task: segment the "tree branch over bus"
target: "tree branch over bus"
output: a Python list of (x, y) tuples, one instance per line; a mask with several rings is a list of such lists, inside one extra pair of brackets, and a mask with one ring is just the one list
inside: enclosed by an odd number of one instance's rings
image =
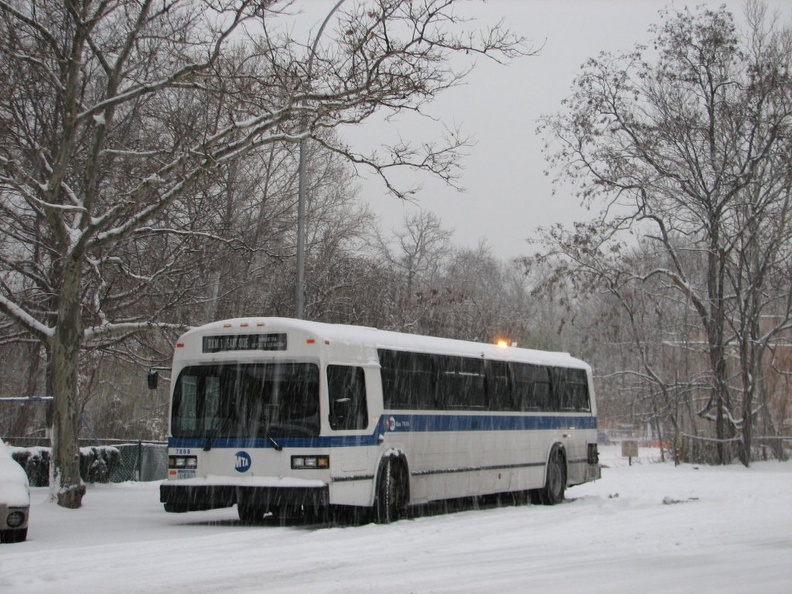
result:
[[(195, 200), (220, 196), (218, 174), (270, 147), (287, 145), (307, 136), (319, 136), (343, 122), (361, 122), (382, 107), (394, 111), (419, 109), (437, 94), (461, 80), (464, 74), (450, 67), (452, 54), (467, 52), (503, 60), (529, 53), (521, 40), (498, 25), (479, 37), (470, 33), (453, 0), (353, 2), (338, 17), (333, 39), (322, 45), (308, 79), (308, 46), (269, 25), (297, 3), (245, 0), (218, 3), (205, 0), (131, 0), (36, 3), (25, 0), (0, 0), (0, 69), (6, 82), (0, 96), (0, 225), (15, 232), (0, 242), (1, 312), (46, 346), (49, 390), (54, 396), (52, 496), (64, 507), (80, 507), (83, 491), (76, 462), (79, 350), (95, 336), (148, 328), (182, 314), (185, 296), (201, 291), (200, 270), (207, 257), (198, 237), (212, 223), (211, 200), (200, 205)], [(419, 166), (443, 177), (443, 163), (429, 158)], [(157, 272), (162, 261), (170, 263), (168, 276)], [(118, 258), (136, 266), (117, 266)], [(140, 236), (138, 229), (158, 229)], [(384, 169), (389, 163), (371, 158)]]

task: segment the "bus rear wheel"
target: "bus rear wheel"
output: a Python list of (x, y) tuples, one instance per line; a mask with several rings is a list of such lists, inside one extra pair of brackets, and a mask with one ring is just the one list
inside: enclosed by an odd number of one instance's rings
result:
[(554, 447), (549, 457), (548, 461), (545, 486), (532, 495), (532, 502), (538, 502), (544, 505), (554, 505), (560, 503), (564, 500), (564, 496), (566, 484), (566, 468), (564, 456), (559, 447)]
[(379, 524), (389, 524), (399, 519), (406, 506), (406, 489), (404, 473), (402, 471), (402, 466), (389, 456), (383, 464), (379, 477), (374, 509), (375, 515), (375, 522)]

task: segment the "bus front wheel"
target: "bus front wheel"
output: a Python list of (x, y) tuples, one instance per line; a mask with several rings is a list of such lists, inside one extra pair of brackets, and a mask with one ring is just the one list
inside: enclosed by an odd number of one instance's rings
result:
[(404, 475), (401, 465), (392, 457), (388, 457), (383, 464), (379, 477), (375, 502), (375, 522), (379, 524), (389, 524), (399, 519), (406, 505), (406, 488)]

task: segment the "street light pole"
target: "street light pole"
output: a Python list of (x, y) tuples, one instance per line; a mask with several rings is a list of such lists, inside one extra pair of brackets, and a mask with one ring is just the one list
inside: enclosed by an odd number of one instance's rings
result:
[[(304, 319), (305, 288), (305, 249), (306, 189), (306, 171), (307, 129), (305, 129), (299, 145), (298, 194), (297, 267), (296, 300), (296, 319)], [(307, 84), (310, 89), (313, 61), (320, 36), (331, 17), (345, 0), (339, 0), (324, 19), (314, 39), (309, 57), (307, 69)]]

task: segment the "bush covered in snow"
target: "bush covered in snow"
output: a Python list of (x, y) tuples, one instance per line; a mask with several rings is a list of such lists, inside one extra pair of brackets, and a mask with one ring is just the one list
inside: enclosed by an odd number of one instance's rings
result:
[(15, 447), (11, 449), (13, 459), (17, 461), (26, 472), (31, 487), (40, 487), (48, 485), (50, 449), (41, 447), (25, 448)]
[[(106, 483), (110, 481), (110, 477), (121, 465), (121, 454), (117, 448), (110, 446), (80, 447), (80, 473), (83, 480), (89, 483)], [(49, 485), (49, 474), (50, 448), (36, 447), (34, 448), (12, 448), (12, 457), (26, 470), (31, 487), (40, 487)]]
[(106, 483), (110, 482), (110, 477), (115, 470), (121, 466), (121, 454), (117, 448), (109, 446), (99, 446), (95, 447), (80, 448), (80, 473), (83, 480), (90, 483)]

